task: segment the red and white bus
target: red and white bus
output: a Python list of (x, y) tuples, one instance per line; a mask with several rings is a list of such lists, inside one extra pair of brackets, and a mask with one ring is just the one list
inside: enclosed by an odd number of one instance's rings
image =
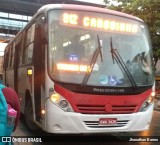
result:
[(147, 130), (151, 122), (153, 110), (154, 84), (154, 79), (152, 61), (152, 50), (148, 30), (145, 23), (139, 18), (126, 14), (102, 8), (81, 5), (63, 4), (51, 4), (42, 7), (35, 15), (25, 28), (9, 43), (5, 50), (4, 77), (4, 83), (9, 86), (15, 89), (18, 94), (20, 100), (21, 112), (24, 113), (26, 122), (29, 128), (33, 130), (36, 129), (35, 125), (50, 133), (63, 133), (67, 134), (88, 133), (127, 132), (131, 132)]

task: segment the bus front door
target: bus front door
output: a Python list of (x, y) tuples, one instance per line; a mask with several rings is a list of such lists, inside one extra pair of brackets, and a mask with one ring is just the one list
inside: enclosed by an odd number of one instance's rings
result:
[(45, 44), (44, 46), (41, 40), (41, 27), (38, 27), (37, 25), (36, 30), (35, 37), (34, 54), (34, 97), (35, 107), (36, 121), (38, 121), (38, 123), (41, 119), (41, 111), (42, 101), (41, 103), (42, 99), (40, 98), (44, 97), (42, 92), (44, 92), (45, 88), (45, 48), (44, 50)]

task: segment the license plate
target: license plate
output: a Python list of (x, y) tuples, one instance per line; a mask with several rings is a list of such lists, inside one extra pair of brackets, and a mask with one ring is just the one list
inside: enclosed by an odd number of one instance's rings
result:
[(99, 125), (116, 125), (117, 123), (117, 118), (100, 118), (99, 121)]

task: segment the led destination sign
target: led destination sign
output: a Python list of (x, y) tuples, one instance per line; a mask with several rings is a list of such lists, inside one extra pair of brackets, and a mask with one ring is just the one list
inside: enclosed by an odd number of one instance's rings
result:
[(57, 69), (59, 70), (70, 71), (74, 71), (79, 72), (77, 71), (84, 72), (88, 71), (88, 66), (84, 65), (73, 64), (69, 64), (59, 63), (57, 65)]
[(62, 25), (76, 26), (81, 27), (89, 28), (93, 29), (102, 30), (108, 31), (107, 30), (111, 31), (127, 33), (132, 33), (134, 34), (138, 32), (138, 25), (130, 22), (124, 22), (122, 18), (122, 22), (121, 20), (116, 20), (115, 17), (112, 21), (111, 18), (103, 18), (99, 16), (100, 17), (85, 15), (79, 15), (76, 13), (70, 13), (64, 12), (66, 13), (62, 13), (61, 22)]

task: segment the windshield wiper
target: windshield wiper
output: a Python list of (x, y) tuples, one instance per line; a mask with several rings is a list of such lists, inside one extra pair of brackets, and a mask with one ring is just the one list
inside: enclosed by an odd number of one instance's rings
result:
[(95, 64), (97, 60), (99, 54), (100, 54), (101, 60), (101, 62), (103, 62), (102, 51), (102, 45), (101, 47), (99, 36), (97, 35), (98, 46), (96, 50), (95, 50), (90, 63), (89, 65), (89, 69), (86, 73), (81, 84), (81, 85), (85, 86), (88, 81), (89, 78), (93, 70)]
[(115, 59), (117, 63), (121, 69), (127, 76), (131, 83), (134, 89), (135, 88), (136, 90), (137, 86), (137, 85), (134, 80), (133, 77), (129, 71), (127, 67), (122, 58), (117, 50), (118, 49), (114, 49), (112, 43), (112, 36), (110, 39), (110, 43), (112, 58), (114, 64), (115, 62), (114, 61)]

